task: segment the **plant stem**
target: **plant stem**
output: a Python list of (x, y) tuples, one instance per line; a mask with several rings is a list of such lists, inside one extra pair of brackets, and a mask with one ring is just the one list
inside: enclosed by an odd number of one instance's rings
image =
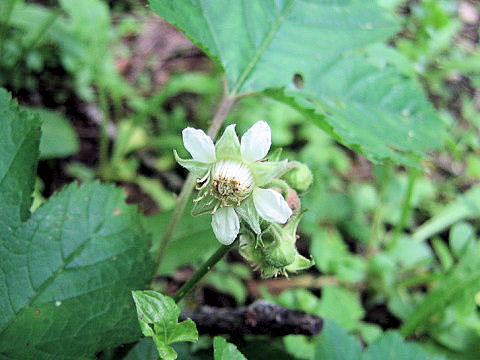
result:
[[(160, 245), (155, 257), (157, 270), (164, 255), (166, 248), (183, 213), (194, 187), (195, 181), (195, 177), (190, 173), (184, 183), (181, 191), (177, 200), (177, 203)], [(207, 133), (212, 139), (215, 137), (233, 104), (236, 98), (230, 97), (227, 93), (224, 97), (219, 107), (207, 132)]]
[(400, 235), (404, 229), (409, 216), (411, 211), (411, 204), (414, 186), (417, 178), (418, 172), (416, 168), (411, 167), (408, 171), (408, 182), (407, 189), (402, 205), (402, 210), (400, 218), (395, 228), (388, 246), (390, 249), (394, 247), (398, 241)]
[(15, 4), (17, 0), (10, 0), (6, 5), (6, 9), (4, 17), (1, 19), (0, 30), (0, 61), (3, 57), (4, 42), (7, 34), (8, 24), (9, 20)]
[(173, 298), (177, 303), (188, 293), (192, 290), (199, 281), (214, 267), (216, 263), (220, 261), (228, 251), (236, 245), (237, 241), (235, 241), (229, 245), (223, 245), (218, 249), (216, 251), (193, 275), (175, 294)]
[(108, 152), (109, 140), (106, 127), (109, 122), (109, 113), (108, 100), (105, 88), (99, 84), (98, 89), (99, 104), (101, 111), (102, 115), (102, 119), (100, 125), (100, 132), (99, 155), (99, 167), (100, 171), (102, 171), (108, 159)]

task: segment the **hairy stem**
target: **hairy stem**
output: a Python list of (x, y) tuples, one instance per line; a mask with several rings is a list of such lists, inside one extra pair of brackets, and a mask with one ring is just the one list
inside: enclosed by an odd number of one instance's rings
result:
[(236, 245), (237, 241), (235, 241), (229, 245), (222, 245), (193, 275), (175, 294), (173, 298), (177, 303), (188, 293), (192, 290), (195, 286), (215, 265), (218, 262), (228, 253), (228, 251)]
[[(187, 178), (178, 197), (176, 206), (174, 210), (171, 218), (161, 242), (158, 250), (155, 255), (157, 270), (163, 257), (168, 244), (181, 217), (184, 211), (194, 187), (195, 181), (195, 177), (190, 173)], [(207, 132), (208, 135), (213, 139), (218, 132), (233, 104), (234, 104), (235, 98), (230, 96), (227, 93), (224, 97), (217, 111)]]
[(409, 216), (411, 212), (411, 205), (414, 186), (417, 178), (418, 172), (417, 168), (409, 168), (408, 175), (408, 182), (407, 189), (402, 205), (402, 210), (401, 215), (399, 221), (396, 226), (393, 233), (388, 247), (391, 248), (395, 247), (400, 235), (404, 229)]

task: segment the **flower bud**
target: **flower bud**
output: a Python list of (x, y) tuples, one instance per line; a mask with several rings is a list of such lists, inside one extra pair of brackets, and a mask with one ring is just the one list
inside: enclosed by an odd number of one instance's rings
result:
[(313, 181), (313, 175), (309, 167), (304, 164), (300, 163), (296, 163), (296, 166), (282, 176), (282, 180), (283, 179), (294, 189), (298, 192), (302, 193), (307, 191), (311, 185)]

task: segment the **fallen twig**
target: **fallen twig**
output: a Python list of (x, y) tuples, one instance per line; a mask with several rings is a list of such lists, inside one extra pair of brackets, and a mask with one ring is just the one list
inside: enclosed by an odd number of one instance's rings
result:
[(323, 325), (323, 321), (320, 317), (297, 310), (293, 310), (262, 300), (258, 300), (248, 306), (233, 309), (229, 308), (218, 308), (206, 306), (202, 306), (194, 311), (185, 310), (182, 312), (181, 319), (191, 318), (196, 324), (200, 334), (218, 335), (222, 334), (239, 335), (253, 334), (256, 335), (266, 335), (274, 337), (295, 334), (299, 334), (311, 336), (318, 334), (321, 330)]

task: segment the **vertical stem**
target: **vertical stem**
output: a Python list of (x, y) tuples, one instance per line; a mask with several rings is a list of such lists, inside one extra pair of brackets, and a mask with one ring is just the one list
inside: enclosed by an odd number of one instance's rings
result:
[(400, 235), (404, 229), (409, 216), (411, 211), (411, 204), (414, 186), (417, 178), (418, 172), (416, 168), (411, 167), (408, 171), (408, 181), (407, 190), (404, 198), (402, 204), (402, 210), (400, 218), (394, 230), (392, 237), (387, 247), (391, 248), (395, 247)]
[(3, 57), (3, 53), (4, 43), (7, 33), (8, 25), (9, 20), (15, 4), (17, 0), (9, 0), (9, 2), (5, 5), (6, 9), (3, 19), (1, 19), (0, 30), (0, 61)]
[(102, 119), (100, 125), (100, 132), (99, 155), (99, 168), (101, 172), (107, 162), (108, 158), (108, 152), (109, 140), (107, 132), (107, 126), (109, 122), (109, 111), (108, 100), (105, 88), (101, 84), (98, 87), (99, 104), (101, 111), (102, 115)]
[[(177, 200), (177, 204), (174, 210), (171, 218), (161, 242), (159, 249), (155, 255), (157, 270), (163, 257), (167, 246), (180, 219), (184, 211), (194, 187), (195, 181), (195, 177), (191, 174), (189, 174), (184, 184)], [(207, 132), (208, 135), (213, 139), (216, 135), (226, 117), (234, 102), (235, 98), (226, 94), (223, 99), (213, 119), (212, 123)]]
[(237, 241), (235, 241), (229, 245), (223, 245), (218, 249), (216, 251), (193, 275), (175, 294), (173, 298), (177, 303), (188, 293), (192, 290), (199, 281), (214, 267), (216, 263), (220, 261), (228, 251), (236, 245)]

